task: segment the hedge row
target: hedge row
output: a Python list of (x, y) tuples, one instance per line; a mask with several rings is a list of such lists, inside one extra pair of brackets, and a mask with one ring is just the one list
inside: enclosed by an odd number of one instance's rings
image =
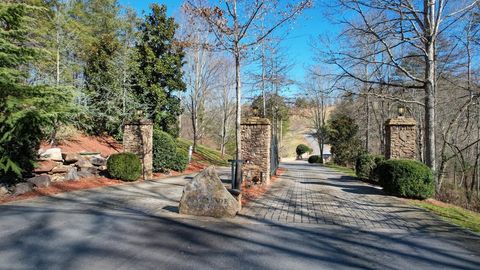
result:
[(433, 196), (435, 188), (433, 174), (430, 168), (429, 168), (424, 164), (420, 162), (412, 160), (398, 160), (394, 159), (392, 160), (387, 160), (382, 162), (374, 169), (374, 173), (379, 180), (379, 183), (383, 188), (386, 193), (397, 196), (419, 199), (425, 199)]
[(378, 155), (367, 154), (363, 154), (359, 156), (356, 158), (355, 170), (357, 177), (364, 179), (370, 179), (376, 181), (378, 181), (373, 173), (374, 169), (382, 162), (385, 160), (384, 156)]
[(410, 198), (423, 199), (428, 198), (434, 195), (434, 184), (433, 173), (427, 166), (420, 162), (413, 160), (408, 160), (396, 159), (386, 160), (383, 156), (367, 154), (362, 154), (357, 159), (355, 169), (357, 177), (364, 179), (369, 179), (376, 182), (383, 187), (385, 192), (392, 195)]
[(322, 158), (318, 155), (313, 155), (308, 158), (308, 163), (323, 163), (323, 162)]

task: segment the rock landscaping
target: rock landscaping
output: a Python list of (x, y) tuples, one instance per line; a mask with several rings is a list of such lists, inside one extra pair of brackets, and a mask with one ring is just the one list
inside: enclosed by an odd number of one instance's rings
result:
[(100, 153), (84, 152), (75, 153), (67, 152), (62, 152), (61, 148), (52, 148), (48, 149), (40, 149), (38, 152), (38, 159), (36, 168), (33, 171), (33, 177), (28, 178), (23, 182), (18, 183), (10, 187), (0, 186), (0, 197), (10, 194), (16, 196), (33, 191), (38, 188), (45, 188), (50, 186), (52, 182), (71, 181), (76, 181), (85, 178), (97, 177), (106, 171), (107, 157), (102, 156)]

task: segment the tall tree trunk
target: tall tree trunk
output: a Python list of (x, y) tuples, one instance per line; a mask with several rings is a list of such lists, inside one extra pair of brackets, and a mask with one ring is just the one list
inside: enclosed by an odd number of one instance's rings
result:
[[(242, 159), (242, 155), (241, 150), (242, 150), (241, 141), (241, 85), (240, 68), (241, 68), (239, 48), (238, 47), (238, 43), (234, 46), (236, 47), (235, 56), (235, 77), (236, 99), (236, 155), (236, 160), (238, 161)], [(236, 170), (236, 174), (235, 179), (238, 184), (241, 180), (241, 171), (239, 168)], [(236, 164), (239, 165), (239, 163)]]
[(365, 143), (365, 149), (367, 153), (369, 152), (370, 134), (370, 102), (369, 98), (370, 96), (367, 90), (366, 101), (366, 118), (367, 116), (366, 123), (366, 129), (365, 134), (366, 138)]
[(228, 90), (228, 86), (226, 80), (223, 86), (223, 93), (222, 100), (223, 98), (222, 111), (222, 123), (221, 144), (221, 153), (222, 159), (225, 154), (225, 148), (227, 139), (227, 131), (228, 117), (229, 109)]
[(194, 87), (193, 92), (191, 96), (191, 115), (193, 139), (193, 152), (196, 152), (198, 143), (198, 134), (199, 130), (198, 123), (198, 118), (200, 87), (200, 78), (201, 74), (200, 67), (201, 69), (200, 60), (200, 55), (199, 48), (195, 46), (195, 53), (194, 57), (195, 65), (195, 70)]
[[(436, 0), (425, 0), (424, 3), (427, 14), (425, 17), (426, 36), (425, 49), (426, 51), (425, 81), (424, 87), (425, 93), (425, 162), (432, 170), (436, 169), (435, 133), (435, 33), (435, 8)], [(437, 191), (440, 189), (437, 186)]]
[(224, 109), (222, 120), (222, 125), (221, 142), (221, 153), (222, 159), (225, 153), (226, 138), (227, 128), (227, 112), (225, 108)]
[(60, 15), (60, 6), (58, 5), (56, 5), (56, 11), (57, 13), (55, 17), (56, 22), (55, 25), (56, 23), (55, 29), (56, 27), (56, 86), (58, 87), (60, 83), (60, 25), (59, 18), (58, 18)]
[(236, 119), (235, 124), (236, 133), (235, 131), (236, 139), (236, 152), (237, 168), (235, 171), (235, 178), (236, 186), (233, 188), (240, 188), (241, 176), (240, 160), (242, 159), (242, 155), (241, 150), (242, 150), (241, 139), (241, 74), (240, 67), (241, 69), (240, 40), (240, 34), (239, 23), (237, 13), (237, 1), (235, 0), (233, 2), (233, 7), (234, 32), (235, 38), (234, 43), (233, 50), (235, 61), (235, 77), (236, 99)]
[(266, 97), (265, 74), (265, 46), (263, 40), (262, 43), (262, 83), (262, 116), (265, 117), (266, 117)]
[(56, 86), (58, 87), (60, 83), (60, 46), (58, 42), (59, 42), (59, 35), (57, 32), (57, 40), (56, 57)]
[(192, 109), (191, 116), (192, 125), (193, 141), (193, 152), (195, 152), (197, 147), (197, 118), (196, 103), (195, 103), (192, 98), (191, 105)]

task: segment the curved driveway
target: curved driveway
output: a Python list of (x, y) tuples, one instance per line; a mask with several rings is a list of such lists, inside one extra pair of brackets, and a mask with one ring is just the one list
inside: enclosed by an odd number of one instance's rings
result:
[(199, 218), (177, 215), (176, 210), (183, 186), (191, 177), (180, 177), (62, 194), (58, 196), (0, 205), (0, 269), (7, 269), (477, 269), (480, 264), (480, 237), (439, 220), (428, 213), (404, 204), (397, 199), (385, 196), (377, 189), (322, 167), (296, 162), (282, 165), (289, 170), (274, 183), (270, 191), (262, 198), (249, 204), (236, 219)]

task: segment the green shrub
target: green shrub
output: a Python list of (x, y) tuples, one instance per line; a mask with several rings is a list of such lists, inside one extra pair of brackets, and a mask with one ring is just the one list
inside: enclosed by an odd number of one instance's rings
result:
[(176, 145), (174, 140), (171, 135), (165, 132), (158, 129), (154, 129), (153, 136), (153, 171), (158, 172), (167, 172), (172, 166), (173, 161), (176, 155)]
[(376, 167), (382, 162), (383, 162), (385, 158), (383, 156), (379, 155), (366, 154), (362, 154), (357, 157), (355, 166), (355, 170), (357, 177), (364, 179), (366, 179), (375, 180), (375, 176), (373, 172)]
[(375, 167), (375, 160), (373, 155), (367, 154), (362, 154), (357, 157), (355, 167), (355, 172), (357, 176), (357, 177), (365, 179), (369, 178), (370, 174), (370, 173)]
[(178, 147), (174, 156), (171, 160), (170, 164), (168, 168), (178, 172), (184, 172), (188, 165), (188, 152)]
[(307, 146), (303, 144), (299, 144), (296, 148), (296, 153), (298, 157), (300, 157), (304, 154), (308, 152), (312, 152), (312, 149)]
[(434, 192), (434, 181), (432, 172), (425, 164), (412, 160), (387, 160), (380, 163), (378, 167), (374, 170), (377, 176), (380, 184), (386, 193), (398, 196), (410, 198), (424, 199), (433, 196)]
[(370, 171), (369, 178), (371, 180), (375, 182), (379, 182), (379, 180), (375, 172), (375, 169), (382, 163), (386, 160), (384, 155), (374, 155), (374, 160), (375, 164), (374, 168)]
[(313, 155), (308, 158), (308, 163), (323, 163), (323, 162), (322, 158), (318, 155)]
[(108, 158), (107, 165), (107, 170), (110, 176), (114, 178), (120, 179), (126, 181), (134, 181), (138, 179), (142, 174), (142, 165), (140, 160), (136, 154), (124, 152), (126, 153), (113, 154)]

